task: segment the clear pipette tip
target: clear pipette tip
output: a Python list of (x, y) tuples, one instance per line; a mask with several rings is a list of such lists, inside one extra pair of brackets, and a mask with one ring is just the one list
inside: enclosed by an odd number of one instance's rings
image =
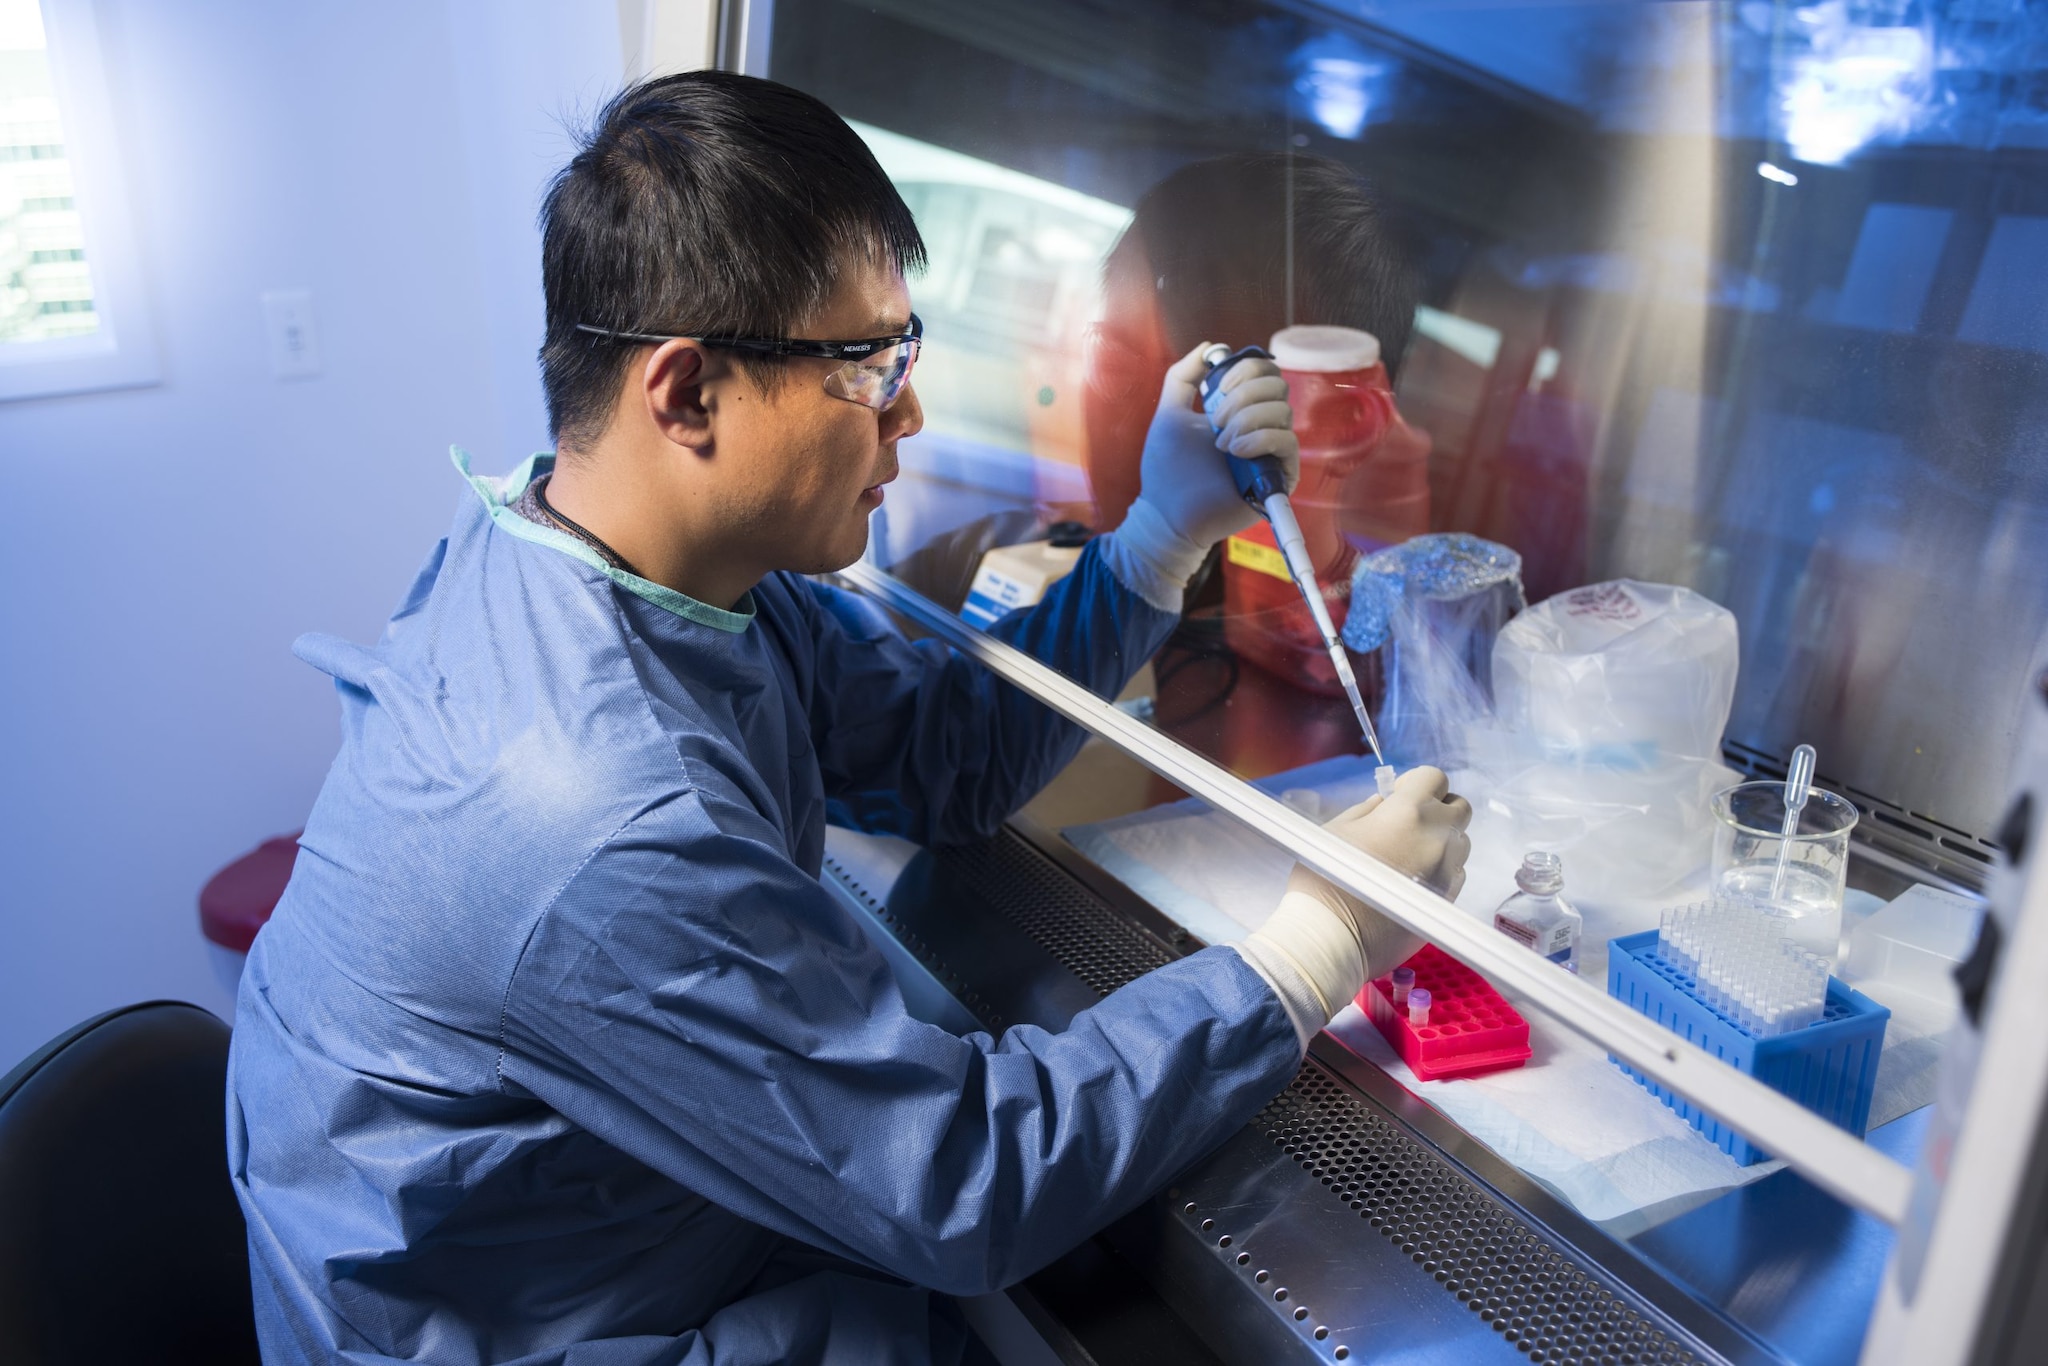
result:
[(1343, 688), (1377, 764), (1385, 769), (1386, 763), (1369, 711), (1365, 705), (1346, 651), (1340, 640), (1331, 640), (1328, 647), (1338, 679)]
[(1275, 534), (1275, 540), (1316, 625), (1334, 665), (1336, 674), (1378, 764), (1385, 766), (1385, 758), (1344, 647), (1332, 623), (1299, 526), (1286, 494), (1276, 492), (1266, 500), (1264, 508)]

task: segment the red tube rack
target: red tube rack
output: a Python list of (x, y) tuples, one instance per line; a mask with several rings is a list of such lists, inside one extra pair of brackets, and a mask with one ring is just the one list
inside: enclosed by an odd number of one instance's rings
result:
[(1518, 1067), (1531, 1057), (1528, 1022), (1478, 974), (1433, 945), (1426, 945), (1403, 965), (1415, 969), (1415, 986), (1429, 991), (1433, 999), (1427, 1025), (1410, 1025), (1406, 1006), (1393, 1005), (1391, 975), (1367, 983), (1357, 1002), (1415, 1074), (1424, 1081), (1477, 1074)]

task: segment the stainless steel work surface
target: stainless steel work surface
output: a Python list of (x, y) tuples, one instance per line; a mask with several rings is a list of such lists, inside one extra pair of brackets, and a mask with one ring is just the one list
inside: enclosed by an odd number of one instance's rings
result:
[[(1318, 1359), (1426, 1361), (1675, 1362), (1766, 1359), (1730, 1335), (1716, 1352), (1658, 1309), (1685, 1313), (1693, 1307), (1656, 1285), (1625, 1286), (1345, 1080), (1335, 1069), (1312, 1057), (1286, 1092), (1213, 1156), (1171, 1186), (1152, 1209), (1112, 1230), (1112, 1238), (1154, 1272), (1168, 1301), (1211, 1323), (1239, 1360), (1261, 1360), (1289, 1332)], [(1718, 1338), (1720, 1325), (1700, 1317), (1692, 1326)], [(1645, 1289), (1657, 1291), (1664, 1305), (1651, 1305)]]
[[(1293, 1083), (1241, 1132), (1104, 1236), (1224, 1360), (1654, 1363), (1775, 1360), (1754, 1341), (1469, 1140), (1385, 1076), (1324, 1039)], [(1009, 830), (988, 843), (904, 858), (835, 832), (826, 878), (871, 925), (907, 951), (912, 995), (937, 983), (989, 1028), (1027, 1022), (1058, 1028), (1103, 994), (1198, 945), (1084, 862), (1063, 853), (1058, 860)]]

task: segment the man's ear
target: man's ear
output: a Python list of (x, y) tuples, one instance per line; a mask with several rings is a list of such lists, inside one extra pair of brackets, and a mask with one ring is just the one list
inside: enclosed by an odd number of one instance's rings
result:
[(663, 343), (649, 354), (642, 370), (641, 392), (651, 421), (667, 440), (701, 454), (709, 454), (713, 443), (712, 415), (705, 391), (706, 382), (722, 364), (697, 342), (682, 338)]

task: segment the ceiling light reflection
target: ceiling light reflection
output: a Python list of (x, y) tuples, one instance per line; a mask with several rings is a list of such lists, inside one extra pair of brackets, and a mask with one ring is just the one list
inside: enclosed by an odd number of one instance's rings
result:
[(1874, 26), (1855, 22), (1844, 0), (1829, 0), (1795, 11), (1796, 26), (1808, 34), (1810, 50), (1794, 58), (1780, 96), (1785, 139), (1795, 159), (1821, 165), (1838, 165), (1873, 140), (1903, 137), (1913, 131), (1934, 109), (1932, 43), (1920, 27), (1911, 25)]

